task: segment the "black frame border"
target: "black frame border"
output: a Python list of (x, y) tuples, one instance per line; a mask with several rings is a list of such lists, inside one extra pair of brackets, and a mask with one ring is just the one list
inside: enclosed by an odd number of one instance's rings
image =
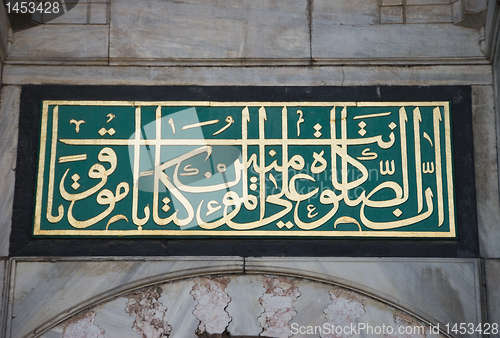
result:
[[(10, 240), (10, 256), (244, 256), (333, 257), (451, 257), (470, 258), (479, 256), (479, 251), (473, 151), (471, 86), (374, 86), (358, 87), (250, 86), (126, 86), (22, 85), (19, 124), (19, 132), (12, 228)], [(169, 100), (184, 101), (380, 101), (451, 101), (457, 230), (458, 239), (372, 239), (350, 238), (346, 239), (262, 238), (178, 238), (172, 239), (138, 238), (35, 238), (32, 235), (40, 125), (40, 103), (45, 100), (165, 101)]]

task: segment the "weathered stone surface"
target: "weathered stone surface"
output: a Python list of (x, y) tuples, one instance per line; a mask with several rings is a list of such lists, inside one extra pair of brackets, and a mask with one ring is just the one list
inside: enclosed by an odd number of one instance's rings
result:
[(207, 333), (210, 335), (217, 334), (221, 334), (225, 332), (231, 318), (225, 310), (230, 300), (230, 298), (225, 291), (226, 288), (230, 281), (230, 277), (217, 277), (213, 278), (199, 278), (194, 280), (194, 285), (191, 291), (192, 296), (198, 302), (193, 313), (200, 321), (196, 334), (201, 335)]
[(382, 66), (359, 67), (353, 66), (340, 67), (336, 66), (310, 67), (199, 67), (112, 67), (90, 66), (85, 67), (73, 66), (27, 66), (5, 65), (4, 72), (4, 82), (8, 84), (75, 84), (140, 85), (199, 85), (296, 85), (311, 86), (398, 85), (492, 85), (491, 65), (444, 66), (416, 66), (412, 67)]
[(329, 21), (317, 18), (313, 19), (312, 41), (312, 50), (313, 58), (318, 59), (326, 58), (331, 59), (339, 58), (348, 59), (375, 59), (379, 58), (402, 59), (435, 58), (458, 57), (484, 57), (480, 49), (477, 30), (460, 27), (450, 24), (402, 25), (362, 25), (358, 26), (344, 25), (336, 25)]
[(354, 67), (343, 67), (344, 77), (343, 86), (349, 86), (372, 85), (451, 85), (465, 84), (469, 85), (480, 84), (492, 84), (491, 72), (488, 66), (453, 66), (437, 66), (403, 67), (399, 68), (391, 67), (377, 67), (373, 66), (364, 68)]
[[(232, 319), (228, 327), (229, 333), (233, 336), (242, 336), (244, 335), (257, 336), (261, 333), (262, 329), (257, 319), (262, 314), (262, 307), (258, 300), (263, 295), (265, 291), (262, 285), (261, 276), (247, 275), (235, 276), (231, 277), (231, 281), (225, 290), (231, 300), (226, 310)], [(244, 304), (244, 312), (242, 307), (241, 304)]]
[(90, 14), (89, 23), (92, 24), (107, 24), (108, 22), (108, 18), (107, 9), (108, 5), (105, 3), (92, 2), (90, 6)]
[(132, 330), (142, 337), (155, 338), (168, 337), (171, 330), (171, 327), (165, 319), (165, 313), (167, 309), (159, 300), (162, 292), (161, 287), (157, 286), (135, 291), (127, 296), (128, 300), (126, 306), (125, 311), (135, 319), (132, 328)]
[[(366, 313), (363, 303), (368, 297), (363, 296), (358, 293), (334, 286), (329, 292), (332, 302), (324, 311), (327, 318), (327, 322), (332, 326), (337, 327), (350, 327), (355, 324), (357, 319)], [(347, 338), (353, 335), (349, 332), (344, 332), (341, 334), (333, 333), (327, 334), (320, 336), (323, 338)]]
[[(361, 323), (366, 324), (366, 327), (373, 327), (378, 326), (393, 327), (395, 324), (394, 314), (396, 310), (392, 307), (386, 304), (384, 304), (372, 298), (368, 298), (363, 301), (363, 306), (366, 313), (357, 319), (356, 318), (356, 323)], [(364, 335), (359, 335), (362, 337), (369, 337), (386, 338), (384, 334), (376, 334), (375, 332), (371, 332), (369, 335), (364, 332)]]
[(406, 0), (406, 4), (407, 6), (418, 5), (430, 5), (451, 4), (452, 0)]
[[(287, 277), (255, 275), (225, 275), (207, 280), (203, 277), (150, 286), (123, 297), (113, 298), (108, 302), (70, 318), (48, 332), (43, 333), (42, 338), (62, 338), (65, 329), (77, 322), (91, 338), (104, 332), (106, 338), (141, 337), (149, 338), (172, 337), (194, 338), (198, 337), (225, 338), (228, 333), (210, 335), (207, 331), (199, 336), (195, 334), (198, 321), (193, 314), (195, 303), (191, 295), (192, 288), (210, 296), (204, 299), (208, 302), (215, 300), (211, 297), (220, 291), (220, 285), (214, 285), (214, 279), (226, 279), (229, 283), (226, 290), (231, 286), (231, 293), (244, 293), (247, 297), (239, 297), (230, 299), (233, 306), (231, 313), (242, 319), (245, 315), (248, 320), (256, 320), (259, 315), (248, 311), (248, 301), (253, 303), (261, 301), (267, 310), (262, 316), (273, 315), (265, 318), (273, 322), (267, 329), (276, 331), (260, 334), (261, 327), (256, 334), (251, 326), (244, 325), (238, 329), (240, 333), (230, 333), (231, 337), (255, 337), (259, 336), (278, 337), (288, 337), (289, 330), (292, 337), (333, 337), (337, 338), (350, 336), (356, 338), (370, 337), (383, 338), (395, 337), (402, 338), (424, 338), (420, 335), (399, 333), (397, 329), (410, 330), (423, 324), (411, 314), (396, 309), (375, 299), (350, 290), (329, 284), (305, 279), (292, 279)], [(157, 324), (168, 322), (172, 327), (170, 335), (157, 331), (142, 332), (139, 336), (134, 323), (134, 318), (143, 323), (151, 323), (152, 316), (158, 319)], [(208, 305), (196, 308), (197, 315), (205, 319), (221, 313)], [(379, 334), (373, 333), (374, 327), (383, 328), (393, 327), (394, 334), (390, 336), (387, 330)], [(251, 285), (256, 282), (261, 285), (262, 292), (247, 293), (249, 288), (259, 289)], [(367, 323), (363, 330), (359, 327), (353, 335), (349, 335), (349, 329), (357, 327), (358, 323)], [(440, 338), (440, 335), (431, 334), (426, 326), (426, 338)], [(345, 333), (332, 334), (331, 330), (345, 329), (346, 325), (349, 328)], [(170, 309), (166, 312), (176, 313), (168, 319), (164, 311), (166, 306)], [(191, 304), (187, 306), (185, 301), (186, 297), (191, 298)], [(216, 287), (209, 291), (208, 285)], [(194, 318), (196, 323), (187, 323)], [(127, 315), (126, 311), (131, 312), (132, 316)], [(141, 321), (146, 317), (150, 318), (146, 321)], [(262, 283), (266, 286), (265, 293)], [(205, 290), (199, 289), (200, 284)], [(75, 332), (77, 338), (80, 332)], [(285, 329), (289, 325), (291, 330)]]
[(104, 338), (104, 330), (95, 325), (95, 313), (91, 311), (87, 311), (77, 315), (69, 319), (62, 324), (61, 323), (62, 330), (63, 328), (62, 338)]
[[(171, 328), (168, 338), (197, 338), (196, 331), (199, 321), (193, 314), (196, 304), (196, 302), (190, 293), (194, 284), (191, 280), (183, 280), (156, 286), (162, 289), (161, 296), (157, 299), (143, 299), (139, 305), (143, 311), (153, 313), (159, 313), (157, 310), (161, 308), (160, 312), (163, 315), (162, 322), (167, 324)], [(130, 302), (129, 297), (119, 297), (92, 309), (96, 313), (95, 325), (104, 330), (106, 338), (119, 338), (139, 336), (133, 328), (137, 320), (141, 321), (139, 316), (130, 316), (126, 311)], [(61, 338), (62, 331), (59, 326), (42, 335), (43, 338)], [(150, 337), (157, 337), (150, 332), (145, 336)], [(155, 306), (156, 303), (156, 309), (151, 309), (151, 305)], [(242, 292), (241, 288), (237, 291)], [(148, 310), (147, 304), (150, 305)], [(147, 324), (147, 321), (142, 324)]]
[(105, 331), (105, 338), (125, 338), (137, 334), (131, 331), (134, 324), (135, 318), (127, 314), (125, 310), (127, 306), (128, 300), (126, 297), (119, 297), (115, 299), (94, 308), (93, 307), (93, 312), (97, 315), (94, 324)]
[(79, 2), (76, 6), (73, 7), (70, 11), (47, 23), (48, 25), (55, 24), (87, 24), (87, 3), (84, 2), (82, 3)]
[[(7, 56), (8, 52), (8, 47), (9, 43), (8, 41), (9, 31), (10, 27), (6, 9), (5, 6), (1, 6), (0, 11), (0, 65)], [(1, 70), (1, 64), (0, 66), (0, 72)]]
[(472, 259), (390, 259), (356, 258), (341, 259), (325, 258), (247, 258), (245, 270), (251, 273), (261, 272), (268, 273), (286, 273), (294, 275), (305, 275), (346, 285), (359, 290), (363, 290), (401, 306), (431, 322), (452, 323), (481, 323), (480, 289), (478, 260)]
[[(329, 295), (329, 291), (332, 289), (331, 285), (322, 283), (312, 283), (308, 280), (300, 280), (297, 284), (299, 290), (301, 294), (294, 302), (294, 308), (297, 313), (293, 318), (291, 322), (303, 327), (312, 326), (321, 326), (328, 322), (324, 312), (331, 303), (332, 302)], [(292, 335), (296, 337), (301, 335)]]
[(293, 302), (301, 295), (297, 285), (298, 280), (284, 277), (262, 276), (262, 282), (266, 291), (259, 300), (264, 310), (258, 320), (263, 330), (261, 336), (268, 337), (287, 338), (291, 336), (291, 327), (289, 323), (297, 313), (294, 308)]
[(166, 281), (172, 278), (178, 278), (186, 275), (231, 272), (243, 272), (243, 259), (237, 258), (213, 257), (200, 258), (174, 257), (175, 258), (136, 260), (107, 260), (88, 261), (73, 259), (64, 261), (42, 262), (37, 261), (27, 262), (17, 261), (16, 268), (13, 305), (13, 318), (9, 326), (12, 331), (12, 338), (24, 337), (45, 324), (49, 325), (64, 318), (73, 311), (89, 306), (102, 297), (142, 285), (147, 281)]
[(0, 332), (3, 332), (4, 326), (4, 322), (3, 322), (5, 310), (4, 307), (4, 298), (5, 286), (4, 282), (6, 265), (6, 260), (2, 259), (0, 259)]
[(311, 9), (313, 14), (312, 20), (314, 32), (315, 22), (319, 21), (323, 22), (328, 21), (332, 25), (354, 25), (358, 26), (365, 25), (375, 25), (379, 23), (379, 15), (378, 0), (360, 0), (340, 1), (314, 0), (313, 5)]
[[(249, 2), (211, 1), (194, 0), (188, 1), (147, 1), (120, 0), (111, 2), (110, 58), (152, 59), (179, 58), (237, 58), (248, 57), (271, 58), (294, 58), (309, 57), (308, 26), (306, 19), (307, 0), (295, 0), (283, 2), (273, 2), (262, 0)], [(167, 16), (158, 16), (158, 13), (173, 13)]]
[(190, 293), (194, 285), (193, 280), (187, 280), (180, 282), (174, 282), (162, 285), (163, 293), (160, 299), (160, 301), (168, 307), (165, 318), (172, 326), (172, 330), (169, 338), (197, 338), (196, 331), (199, 324), (199, 321), (193, 313), (197, 303)]
[(451, 7), (449, 3), (444, 5), (430, 5), (406, 6), (406, 23), (448, 23), (452, 22), (451, 11)]
[(381, 0), (380, 6), (398, 6), (403, 4), (403, 0)]
[(403, 6), (389, 6), (387, 7), (382, 7), (380, 10), (381, 23), (384, 24), (402, 24), (404, 21), (403, 10)]
[(52, 59), (70, 59), (93, 60), (106, 59), (108, 55), (108, 27), (101, 25), (48, 25), (44, 24), (33, 28), (14, 33), (14, 42), (12, 46), (12, 50), (9, 56), (9, 60), (29, 59), (31, 63), (38, 61), (42, 62)]
[[(500, 290), (498, 281), (500, 280), (500, 260), (496, 259), (486, 259), (485, 262), (486, 291), (486, 303), (488, 314), (488, 323), (498, 323), (500, 326)], [(500, 331), (496, 334), (489, 335), (494, 338), (500, 338)]]
[(500, 258), (500, 248), (498, 244), (500, 241), (500, 211), (498, 181), (497, 142), (496, 127), (493, 91), (491, 86), (476, 86), (472, 88), (472, 103), (475, 171), (476, 193), (479, 236), (480, 242), (480, 250), (483, 257), (494, 258)]
[(387, 338), (425, 338), (426, 336), (425, 331), (427, 327), (422, 323), (418, 321), (413, 317), (407, 314), (397, 310), (394, 314), (395, 323), (394, 332), (395, 333), (386, 335)]
[(5, 86), (1, 88), (0, 97), (0, 178), (0, 214), (0, 256), (8, 256), (14, 193), (15, 177), (15, 171), (17, 156), (18, 127), (20, 96), (21, 91), (20, 87), (14, 86)]

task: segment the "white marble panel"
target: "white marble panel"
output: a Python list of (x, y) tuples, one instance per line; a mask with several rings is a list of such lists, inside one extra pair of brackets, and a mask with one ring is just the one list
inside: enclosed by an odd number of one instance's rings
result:
[[(94, 324), (105, 331), (105, 338), (121, 338), (128, 337), (133, 335), (132, 327), (134, 322), (134, 318), (125, 312), (127, 301), (125, 297), (120, 297), (93, 309), (93, 310), (96, 315)], [(54, 329), (50, 331), (56, 330)]]
[(380, 12), (380, 18), (381, 24), (401, 24), (404, 22), (403, 7), (404, 6), (387, 6), (385, 7), (381, 7)]
[(433, 66), (411, 67), (403, 67), (399, 68), (382, 66), (378, 67), (373, 66), (371, 67), (343, 67), (344, 77), (343, 86), (389, 85), (419, 85), (423, 86), (436, 85), (457, 85), (492, 84), (491, 68), (488, 66)]
[(163, 304), (167, 307), (165, 318), (168, 324), (172, 326), (172, 330), (170, 334), (169, 338), (197, 338), (196, 331), (199, 321), (193, 313), (197, 304), (190, 292), (192, 289), (194, 284), (192, 280), (177, 282), (162, 284), (163, 293), (159, 300)]
[[(486, 302), (488, 313), (488, 322), (492, 324), (492, 323), (496, 323), (500, 326), (500, 289), (499, 285), (500, 275), (500, 260), (487, 259), (485, 262), (486, 290)], [(490, 335), (491, 338), (500, 338), (500, 330), (499, 333)]]
[(79, 3), (70, 10), (70, 11), (51, 21), (47, 23), (48, 25), (53, 24), (87, 24), (87, 13), (88, 9), (87, 7), (87, 3)]
[(498, 244), (500, 241), (500, 212), (498, 178), (496, 128), (493, 87), (489, 86), (476, 86), (472, 88), (472, 102), (474, 149), (475, 175), (478, 224), (481, 256), (489, 258), (500, 258), (500, 248)]
[(484, 57), (478, 43), (478, 30), (460, 27), (449, 24), (403, 25), (337, 25), (326, 19), (317, 18), (315, 13), (312, 34), (312, 53), (314, 59), (334, 59), (338, 58), (353, 59), (374, 59), (381, 58), (398, 59), (438, 58), (461, 57)]
[[(378, 326), (386, 326), (384, 327), (394, 326), (395, 322), (394, 315), (395, 309), (383, 303), (377, 301), (371, 298), (367, 298), (363, 303), (365, 311), (366, 311), (364, 315), (356, 319), (356, 323), (363, 323), (369, 325), (373, 327)], [(350, 338), (386, 338), (384, 334), (370, 333), (366, 331), (362, 331), (355, 334)]]
[[(315, 27), (315, 21), (329, 21), (331, 25), (374, 25), (379, 23), (379, 0), (358, 0), (342, 1), (320, 0), (315, 0), (313, 3), (313, 24)], [(385, 4), (395, 4), (399, 1), (384, 1)]]
[(2, 333), (4, 328), (4, 325), (3, 320), (5, 311), (4, 306), (5, 278), (6, 261), (4, 259), (0, 259), (0, 333)]
[(399, 305), (429, 321), (436, 320), (442, 323), (481, 323), (480, 287), (478, 261), (473, 259), (411, 259), (337, 258), (247, 258), (245, 268), (249, 272), (289, 273), (291, 274), (313, 276), (326, 280), (333, 281), (365, 291)]
[(41, 335), (40, 338), (62, 338), (63, 331), (62, 328), (58, 327), (57, 327)]
[[(297, 313), (297, 315), (292, 319), (291, 323), (295, 323), (299, 326), (322, 326), (328, 322), (324, 312), (332, 302), (329, 292), (332, 288), (332, 285), (320, 283), (313, 283), (310, 281), (301, 280), (298, 284), (300, 295), (294, 303), (294, 307)], [(291, 336), (294, 337), (302, 337), (301, 333)]]
[(447, 4), (451, 4), (452, 1), (455, 1), (453, 0), (406, 0), (406, 4), (407, 6), (420, 5), (432, 5)]
[(0, 93), (0, 176), (2, 179), (0, 181), (0, 256), (8, 256), (13, 204), (15, 180), (15, 174), (18, 134), (19, 107), (21, 88), (17, 86), (3, 86)]
[(93, 60), (107, 58), (108, 54), (108, 35), (109, 27), (100, 25), (40, 25), (40, 26), (14, 33), (14, 40), (9, 57), (10, 61), (21, 59), (27, 59), (31, 62), (39, 60), (67, 58), (76, 59), (88, 59)]
[[(210, 0), (166, 1), (155, 0), (151, 1), (117, 0), (111, 3), (110, 58), (150, 59), (189, 58), (197, 59), (206, 58), (236, 58), (249, 57), (272, 58), (296, 58), (309, 57), (309, 31), (306, 15), (307, 0), (274, 1), (262, 0), (243, 2)], [(169, 15), (159, 15), (159, 13), (169, 13)]]
[(492, 85), (491, 65), (486, 65), (392, 67), (382, 66), (358, 67), (326, 67), (193, 67), (132, 67), (76, 66), (49, 66), (5, 65), (3, 78), (5, 83), (12, 84), (76, 84), (137, 85), (267, 85), (309, 86), (400, 85), (456, 85), (465, 84)]
[(446, 4), (442, 5), (430, 5), (406, 6), (406, 23), (448, 23), (452, 22), (451, 8), (451, 4)]
[(175, 258), (157, 259), (151, 258), (139, 260), (103, 260), (86, 261), (76, 259), (65, 261), (16, 261), (14, 294), (12, 320), (9, 328), (12, 338), (31, 337), (35, 330), (45, 324), (49, 326), (56, 322), (65, 318), (71, 313), (84, 308), (106, 297), (149, 282), (153, 283), (189, 275), (219, 272), (243, 272), (243, 259), (219, 257), (189, 258)]
[(452, 3), (452, 16), (453, 22), (455, 22), (457, 23), (463, 20), (464, 16), (464, 7), (463, 2), (462, 0), (458, 0)]
[(403, 0), (381, 0), (380, 6), (399, 6), (403, 4)]
[[(272, 289), (265, 292), (269, 296), (275, 292), (281, 296), (268, 297), (265, 302), (269, 306), (276, 306), (277, 313), (268, 324), (275, 327), (280, 319), (286, 320), (283, 324), (290, 327), (294, 337), (318, 337), (323, 330), (321, 337), (332, 337), (326, 331), (324, 324), (330, 325), (355, 327), (362, 322), (372, 327), (395, 327), (402, 324), (397, 318), (428, 328), (427, 324), (422, 323), (411, 314), (404, 313), (391, 306), (374, 299), (332, 285), (311, 280), (294, 279), (301, 291), (287, 289), (287, 277), (275, 277), (247, 274), (239, 276), (225, 276), (233, 285), (231, 290), (232, 318), (237, 321), (230, 332), (232, 337), (241, 337), (265, 335), (260, 327), (255, 328), (242, 322), (243, 318), (250, 322), (256, 319), (261, 313), (249, 310), (248, 302), (257, 303), (262, 300), (262, 295), (256, 286), (266, 279)], [(78, 337), (97, 337), (96, 333), (100, 333), (107, 338), (136, 337), (140, 330), (145, 337), (158, 337), (159, 330), (154, 333), (156, 327), (153, 321), (149, 322), (153, 313), (162, 323), (166, 323), (171, 329), (169, 337), (182, 338), (196, 338), (197, 319), (193, 314), (196, 304), (191, 293), (194, 285), (192, 279), (174, 281), (161, 285), (162, 292), (161, 297), (152, 302), (151, 293), (145, 293), (139, 303), (134, 302), (133, 315), (128, 315), (126, 309), (131, 304), (127, 302), (127, 296), (116, 298), (87, 312), (90, 316), (83, 317), (79, 314), (69, 319), (50, 331), (42, 334), (42, 338), (61, 338), (64, 329), (86, 318), (93, 320), (80, 322), (87, 332), (82, 332)], [(351, 336), (355, 338), (375, 337), (384, 338), (384, 335), (373, 335), (367, 329)], [(285, 304), (291, 306), (291, 317), (283, 317), (284, 313), (279, 307)], [(271, 337), (289, 337), (283, 329), (267, 335)], [(204, 307), (205, 316), (214, 310), (210, 307)], [(334, 316), (327, 323), (325, 311)], [(65, 331), (65, 338), (76, 337)], [(440, 335), (430, 335), (427, 331), (427, 337), (436, 338)], [(309, 334), (309, 330), (316, 330), (315, 334)], [(291, 296), (295, 301), (290, 300), (282, 302)], [(248, 292), (249, 288), (259, 292)], [(289, 294), (291, 290), (298, 298)], [(234, 296), (238, 294), (246, 294), (242, 297)], [(347, 334), (340, 337), (347, 338)]]
[[(226, 293), (230, 296), (231, 300), (226, 310), (232, 319), (229, 325), (228, 330), (232, 336), (239, 336), (248, 335), (257, 336), (263, 331), (257, 319), (264, 310), (259, 302), (259, 298), (266, 292), (262, 284), (262, 276), (258, 275), (233, 276), (230, 282), (226, 288)], [(244, 304), (244, 311), (242, 311), (242, 304)]]
[(107, 22), (107, 4), (105, 3), (91, 3), (90, 6), (90, 24), (106, 24)]

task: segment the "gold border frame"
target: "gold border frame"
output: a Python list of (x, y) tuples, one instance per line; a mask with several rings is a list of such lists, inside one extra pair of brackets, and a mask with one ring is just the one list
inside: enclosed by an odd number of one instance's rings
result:
[[(206, 237), (217, 236), (224, 237), (253, 236), (288, 237), (347, 237), (351, 238), (368, 237), (403, 238), (456, 238), (456, 233), (454, 199), (454, 183), (451, 142), (450, 104), (448, 101), (410, 102), (369, 102), (365, 101), (353, 102), (246, 102), (191, 101), (83, 101), (43, 100), (40, 140), (34, 227), (33, 236), (79, 236), (127, 237), (168, 236), (184, 237), (201, 236)], [(98, 106), (122, 106), (126, 107), (149, 106), (202, 106), (217, 107), (240, 106), (267, 106), (272, 107), (281, 106), (344, 106), (373, 107), (382, 106), (386, 107), (419, 106), (439, 106), (444, 108), (446, 167), (450, 232), (415, 232), (386, 230), (382, 231), (294, 231), (252, 230), (230, 231), (204, 230), (59, 230), (40, 230), (43, 195), (43, 180), (44, 176), (47, 141), (48, 109), (49, 105)], [(57, 129), (56, 134), (51, 136), (57, 138)], [(55, 155), (51, 153), (51, 160)]]

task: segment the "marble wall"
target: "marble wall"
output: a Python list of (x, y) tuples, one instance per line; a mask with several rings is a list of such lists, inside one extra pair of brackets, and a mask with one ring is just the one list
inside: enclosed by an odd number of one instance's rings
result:
[(311, 0), (234, 2), (226, 0), (154, 1), (114, 0), (108, 4), (104, 2), (92, 2), (90, 8), (86, 1), (51, 23), (15, 33), (12, 48), (7, 63), (12, 64), (145, 65), (272, 65), (276, 66), (293, 65), (351, 64), (356, 63), (410, 64), (463, 63), (488, 63), (480, 48), (478, 27), (471, 28), (453, 25), (451, 15), (451, 3), (421, 3), (417, 1), (412, 5), (405, 5), (399, 15), (406, 25), (386, 24), (384, 7), (389, 9), (397, 23), (394, 12), (399, 6), (380, 7), (378, 0), (356, 0), (346, 1)]
[[(126, 258), (92, 259), (88, 258), (54, 259), (14, 259), (10, 275), (12, 282), (8, 308), (6, 337), (81, 337), (70, 333), (78, 329), (87, 330), (92, 337), (134, 336), (130, 332), (144, 333), (146, 337), (195, 337), (195, 333), (220, 334), (227, 330), (234, 335), (260, 335), (271, 337), (291, 337), (291, 325), (322, 325), (326, 322), (339, 325), (362, 322), (378, 325), (395, 326), (418, 322), (438, 324), (469, 322), (479, 324), (482, 320), (480, 294), (481, 290), (479, 259), (386, 259), (282, 258), (177, 257), (136, 259)], [(480, 337), (474, 333), (465, 337)], [(411, 314), (412, 320), (408, 319), (405, 314)]]
[[(40, 336), (44, 338), (63, 338), (84, 337), (88, 338), (151, 337), (194, 338), (204, 334), (219, 335), (229, 332), (233, 336), (256, 336), (286, 338), (291, 337), (377, 337), (442, 337), (439, 331), (408, 313), (360, 293), (331, 284), (320, 283), (304, 279), (269, 275), (233, 275), (201, 277), (170, 283), (155, 285), (125, 294), (105, 304), (88, 309), (64, 321)], [(185, 308), (185, 316), (179, 318), (178, 311)], [(241, 318), (241, 307), (246, 307), (245, 318)], [(243, 297), (247, 298), (245, 302), (238, 302)]]
[(16, 86), (3, 86), (0, 92), (0, 145), (0, 177), (3, 177), (0, 181), (0, 216), (0, 256), (8, 256), (9, 242), (13, 203), (15, 179), (15, 173), (17, 154), (18, 122), (18, 118), (20, 94), (20, 87)]
[[(0, 9), (0, 55), (5, 61), (1, 70), (0, 121), (0, 257), (8, 257), (17, 143), (17, 122), (21, 84), (193, 85), (382, 86), (472, 85), (475, 167), (481, 259), (360, 258), (344, 259), (205, 257), (161, 258), (124, 257), (17, 258), (11, 261), (0, 260), (0, 280), (13, 280), (0, 301), (0, 336), (15, 338), (42, 336), (46, 338), (65, 337), (195, 337), (196, 333), (219, 334), (226, 331), (239, 336), (265, 334), (274, 337), (290, 337), (292, 323), (316, 326), (328, 321), (340, 324), (364, 322), (395, 327), (411, 326), (422, 321), (437, 323), (459, 323), (500, 322), (500, 294), (498, 284), (500, 276), (500, 209), (498, 185), (498, 124), (500, 52), (492, 72), (491, 49), (496, 16), (487, 16), (484, 30), (457, 19), (458, 2), (464, 19), (474, 3), (481, 4), (483, 0), (353, 0), (347, 1), (309, 0), (236, 2), (227, 0), (187, 0), (183, 1), (143, 0), (86, 1), (66, 15), (49, 24), (15, 33), (11, 44), (2, 5)], [(499, 11), (494, 1), (489, 1), (490, 11)]]

